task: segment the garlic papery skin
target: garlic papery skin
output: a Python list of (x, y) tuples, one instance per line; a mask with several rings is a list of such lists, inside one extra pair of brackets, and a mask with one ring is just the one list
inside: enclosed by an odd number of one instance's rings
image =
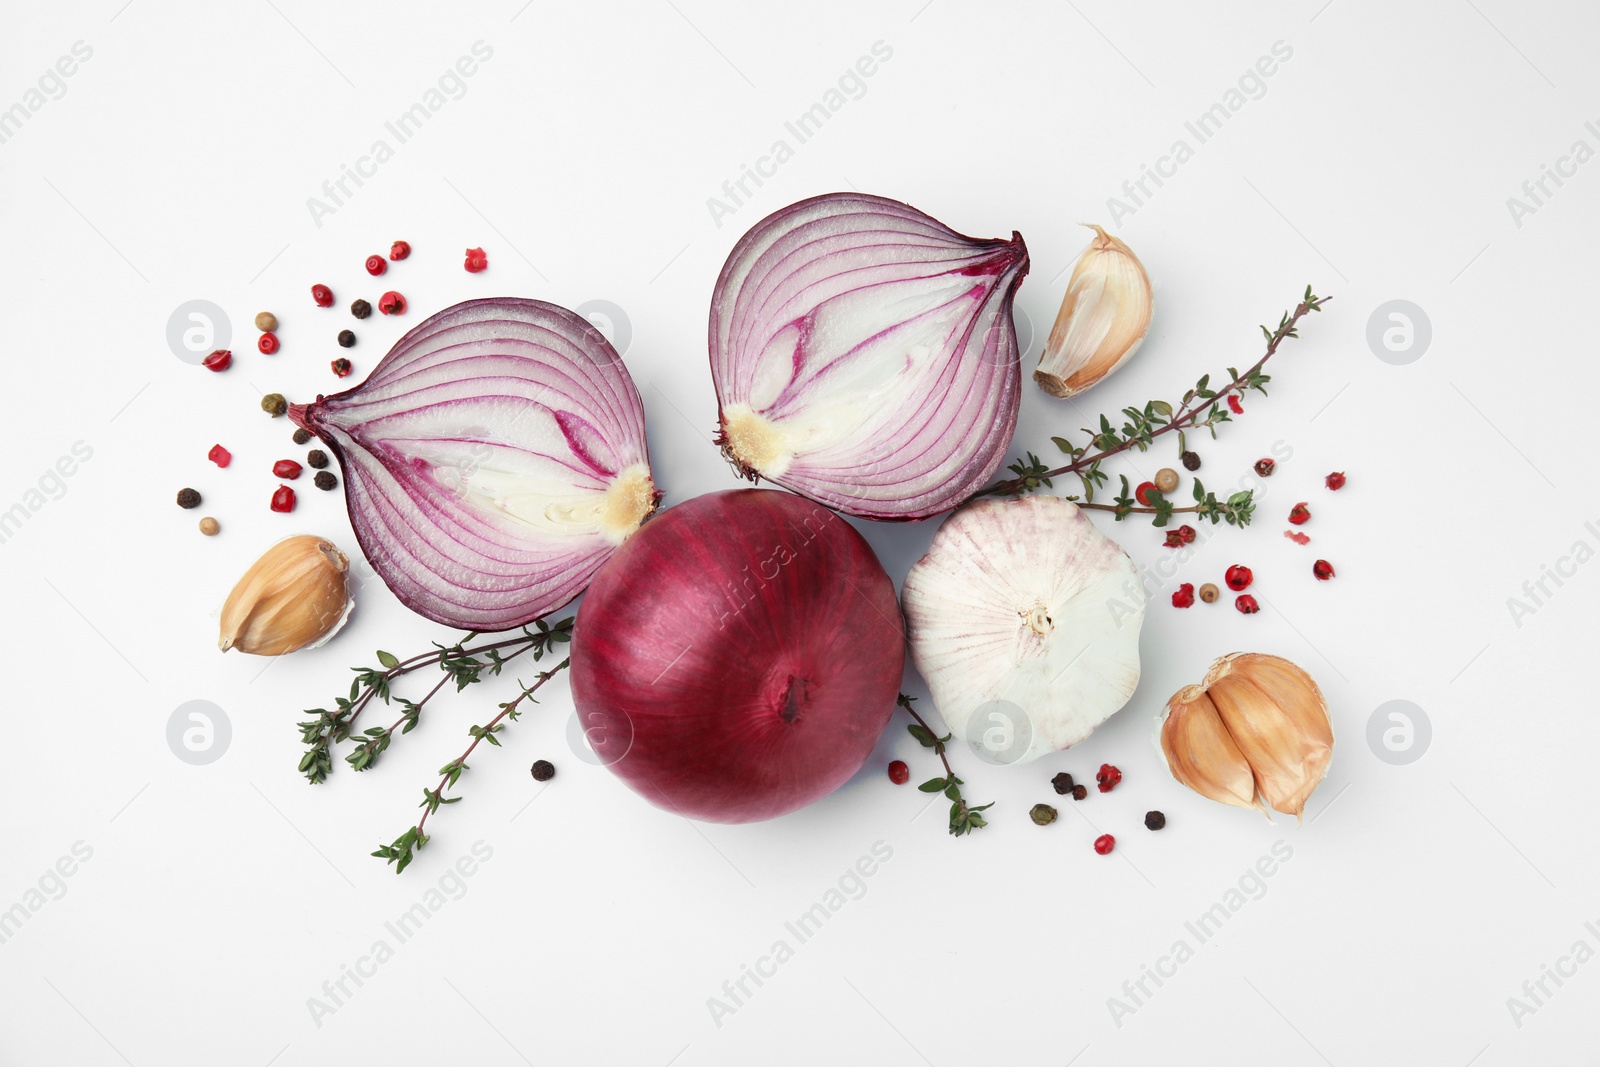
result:
[(228, 595), (221, 612), (218, 648), (223, 652), (233, 649), (253, 655), (276, 656), (320, 645), (340, 629), (349, 616), (354, 604), (347, 557), (330, 541), (311, 535), (297, 535), (276, 543), (251, 566)]
[(1088, 224), (1097, 234), (1078, 259), (1034, 377), (1044, 391), (1061, 399), (1076, 396), (1110, 375), (1135, 354), (1146, 336), (1153, 316), (1153, 293), (1147, 272), (1131, 248), (1096, 225)]
[[(1200, 685), (1185, 687), (1171, 698), (1161, 718), (1158, 739), (1174, 778), (1202, 795), (1226, 804), (1274, 810), (1301, 818), (1306, 801), (1328, 773), (1334, 740), (1326, 702), (1314, 680), (1301, 668), (1281, 657), (1257, 653), (1234, 653), (1216, 660)], [(1242, 774), (1250, 775), (1246, 787)]]
[(1138, 642), (1146, 603), (1133, 561), (1071, 502), (1047, 495), (1008, 499), (982, 499), (963, 506), (942, 524), (925, 556), (909, 569), (902, 596), (912, 657), (950, 731), (972, 743), (980, 755), (999, 763), (1025, 762), (1081, 742), (1131, 698), (1140, 675)]

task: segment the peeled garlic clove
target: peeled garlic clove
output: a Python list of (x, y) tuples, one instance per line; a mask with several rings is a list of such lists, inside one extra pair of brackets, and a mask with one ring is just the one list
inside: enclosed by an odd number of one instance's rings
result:
[(1319, 688), (1305, 671), (1283, 658), (1263, 654), (1237, 653), (1219, 660), (1208, 673), (1207, 691), (1229, 731), (1254, 772), (1259, 794), (1273, 809), (1300, 817), (1307, 799), (1325, 776), (1331, 759), (1333, 736), (1325, 702)]
[(939, 528), (926, 555), (909, 569), (902, 596), (912, 657), (949, 729), (996, 763), (1024, 762), (1079, 743), (1130, 699), (1140, 676), (1138, 645), (1146, 601), (1132, 560), (1071, 502), (1046, 495), (1013, 499), (984, 499), (961, 507)]
[(1188, 686), (1169, 701), (1161, 723), (1158, 741), (1174, 778), (1201, 795), (1228, 805), (1265, 810), (1257, 799), (1255, 780), (1251, 767), (1230, 734), (1215, 706), (1201, 686)]
[(1033, 379), (1052, 396), (1065, 398), (1077, 395), (1113, 373), (1138, 350), (1148, 331), (1153, 313), (1153, 294), (1147, 272), (1129, 247), (1097, 225), (1088, 224), (1097, 234), (1078, 259)]
[(276, 656), (319, 645), (339, 630), (354, 606), (346, 556), (330, 541), (311, 535), (297, 535), (278, 542), (253, 564), (228, 595), (221, 612), (219, 650), (235, 649), (254, 655)]

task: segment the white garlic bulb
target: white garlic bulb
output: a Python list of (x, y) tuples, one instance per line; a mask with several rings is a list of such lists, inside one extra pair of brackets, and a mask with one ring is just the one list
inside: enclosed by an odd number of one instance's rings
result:
[(1146, 601), (1133, 561), (1071, 502), (1047, 495), (1012, 499), (983, 499), (961, 507), (940, 527), (926, 555), (907, 574), (902, 597), (913, 659), (950, 731), (972, 743), (978, 753), (997, 763), (1024, 762), (1079, 743), (1130, 699), (1140, 676), (1138, 645)]

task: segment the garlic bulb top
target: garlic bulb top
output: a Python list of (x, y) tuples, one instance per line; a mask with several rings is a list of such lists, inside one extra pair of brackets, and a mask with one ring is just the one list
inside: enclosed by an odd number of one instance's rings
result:
[(963, 506), (942, 525), (925, 556), (908, 572), (902, 596), (913, 659), (949, 729), (995, 763), (1024, 762), (1079, 743), (1131, 698), (1140, 676), (1138, 641), (1144, 615), (1144, 596), (1133, 561), (1071, 502), (1047, 495), (1012, 499), (984, 499)]

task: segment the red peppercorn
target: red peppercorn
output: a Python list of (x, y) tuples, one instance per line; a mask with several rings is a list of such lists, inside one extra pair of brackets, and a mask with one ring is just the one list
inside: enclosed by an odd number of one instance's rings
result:
[(1228, 405), (1233, 414), (1238, 415), (1243, 415), (1243, 408), (1240, 399), (1237, 394), (1230, 394), (1228, 398)]
[(1171, 594), (1171, 603), (1176, 608), (1187, 608), (1193, 605), (1195, 598), (1194, 586), (1190, 583), (1183, 583), (1176, 591)]
[(334, 295), (329, 287), (320, 283), (312, 286), (311, 291), (314, 301), (318, 307), (330, 307), (334, 301)]
[(341, 357), (331, 361), (330, 365), (333, 372), (336, 376), (342, 378), (349, 375), (353, 369), (350, 360)]
[(1270, 458), (1263, 457), (1254, 464), (1255, 473), (1259, 476), (1264, 477), (1270, 477), (1275, 471), (1275, 461)]
[(1300, 545), (1307, 545), (1310, 541), (1309, 535), (1298, 531), (1285, 531), (1284, 536), (1289, 539)]
[(411, 252), (411, 247), (407, 241), (399, 240), (392, 243), (389, 254), (389, 258), (394, 261), (399, 261), (408, 258)]
[(1159, 491), (1153, 482), (1146, 481), (1139, 484), (1135, 491), (1135, 498), (1138, 503), (1147, 507), (1154, 507), (1160, 497)]
[(302, 466), (298, 462), (286, 459), (276, 461), (272, 467), (274, 476), (281, 479), (292, 480), (297, 479), (302, 472)]
[(1163, 543), (1165, 547), (1174, 548), (1181, 547), (1183, 543), (1180, 534), (1175, 530), (1167, 532)]
[(202, 360), (202, 365), (213, 372), (223, 372), (231, 366), (232, 358), (231, 350), (215, 350)]
[(1314, 576), (1319, 580), (1326, 581), (1335, 576), (1335, 571), (1331, 564), (1325, 560), (1319, 559), (1314, 562), (1313, 569)]
[(470, 248), (466, 250), (464, 266), (467, 272), (476, 273), (484, 271), (489, 263), (484, 249), (480, 248)]
[(1253, 580), (1253, 572), (1249, 567), (1242, 565), (1231, 565), (1225, 573), (1225, 582), (1231, 590), (1236, 592), (1241, 591), (1249, 587)]
[(1292, 524), (1297, 525), (1301, 525), (1305, 523), (1312, 517), (1306, 502), (1301, 502), (1294, 505), (1289, 514), (1288, 521)]
[(894, 760), (888, 766), (887, 771), (890, 781), (897, 785), (905, 784), (909, 780), (910, 772), (907, 764), (900, 760)]
[(406, 301), (402, 294), (395, 291), (387, 291), (379, 298), (378, 305), (380, 312), (386, 315), (404, 314), (407, 306)]
[(220, 468), (227, 468), (231, 462), (232, 457), (230, 452), (219, 444), (215, 444), (208, 452), (208, 459), (214, 463)]
[(296, 503), (296, 495), (293, 489), (287, 486), (280, 485), (271, 498), (270, 506), (272, 511), (282, 513), (288, 513), (294, 510)]
[(1177, 529), (1181, 542), (1186, 545), (1195, 542), (1197, 534), (1194, 528), (1184, 523)]
[(264, 354), (271, 355), (277, 352), (280, 346), (280, 342), (275, 333), (271, 332), (263, 332), (258, 339), (258, 350)]
[(1330, 490), (1336, 491), (1344, 487), (1346, 483), (1346, 475), (1342, 472), (1329, 473), (1325, 480), (1326, 487)]
[(1102, 793), (1109, 793), (1122, 779), (1122, 774), (1118, 768), (1109, 764), (1102, 764), (1096, 775), (1096, 780), (1098, 784), (1098, 790)]
[(1094, 849), (1098, 854), (1103, 856), (1111, 853), (1115, 846), (1115, 838), (1109, 834), (1103, 834), (1094, 841)]
[(365, 267), (370, 276), (379, 276), (385, 273), (387, 269), (387, 262), (382, 255), (373, 254), (366, 258)]
[(1236, 598), (1235, 604), (1236, 608), (1240, 613), (1247, 614), (1253, 614), (1259, 612), (1259, 606), (1255, 598), (1249, 594), (1242, 594)]

